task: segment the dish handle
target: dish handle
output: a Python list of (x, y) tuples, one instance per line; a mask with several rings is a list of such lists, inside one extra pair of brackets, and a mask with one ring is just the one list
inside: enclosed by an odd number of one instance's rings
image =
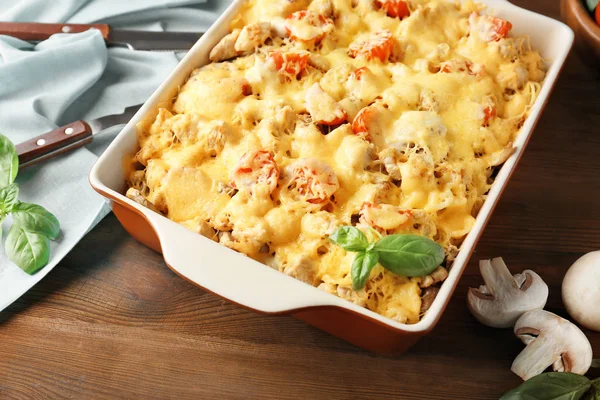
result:
[(257, 311), (272, 314), (288, 313), (310, 307), (335, 305), (337, 299), (318, 289), (297, 280), (226, 247), (161, 216), (151, 212), (145, 212), (146, 217), (157, 234), (165, 261), (172, 270), (184, 278), (204, 289), (236, 303)]

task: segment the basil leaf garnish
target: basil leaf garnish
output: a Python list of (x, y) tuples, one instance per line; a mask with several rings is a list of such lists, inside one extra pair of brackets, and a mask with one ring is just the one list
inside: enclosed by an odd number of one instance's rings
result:
[(17, 176), (19, 163), (17, 153), (14, 145), (8, 138), (0, 134), (0, 187), (3, 187), (13, 183)]
[(599, 0), (586, 0), (586, 4), (590, 12), (594, 12), (595, 8), (598, 6)]
[(11, 212), (14, 207), (18, 202), (19, 189), (17, 184), (12, 183), (12, 184), (0, 188), (0, 214), (6, 214)]
[(515, 389), (508, 392), (503, 395), (499, 400), (576, 400), (581, 399), (586, 392), (590, 389), (591, 383), (589, 379), (581, 375), (563, 372), (549, 372), (534, 377), (528, 380)]
[(35, 204), (18, 202), (19, 188), (14, 182), (18, 173), (19, 161), (15, 146), (8, 138), (0, 134), (0, 239), (2, 235), (2, 222), (10, 212), (13, 217), (13, 224), (8, 233), (4, 247), (8, 258), (27, 273), (32, 275), (48, 263), (50, 255), (50, 246), (49, 241), (57, 238), (60, 232), (60, 225), (56, 217), (43, 207)]
[(592, 385), (590, 393), (588, 397), (587, 396), (587, 400), (600, 400), (600, 378), (593, 380), (591, 384)]
[(351, 274), (354, 290), (359, 290), (364, 287), (374, 266), (379, 262), (388, 270), (398, 275), (411, 277), (428, 275), (443, 262), (445, 256), (443, 247), (428, 238), (416, 235), (392, 235), (384, 237), (371, 244), (363, 232), (352, 226), (339, 227), (330, 237), (330, 240), (336, 243), (345, 250), (357, 253), (351, 269)]
[(13, 224), (7, 236), (5, 248), (8, 258), (27, 273), (32, 274), (36, 272), (47, 264), (49, 260), (50, 249), (49, 238), (44, 235), (32, 232), (28, 232), (16, 224)]
[(363, 251), (367, 248), (369, 244), (367, 238), (362, 231), (354, 227), (350, 226), (345, 226), (339, 228), (334, 232), (330, 235), (330, 239), (344, 249), (348, 251), (358, 252), (359, 251)]
[(378, 262), (379, 256), (376, 252), (372, 251), (366, 252), (361, 252), (357, 254), (351, 268), (351, 273), (353, 285), (353, 290), (359, 290), (365, 287), (367, 281), (373, 268)]
[(55, 216), (43, 207), (35, 204), (27, 203), (18, 203), (12, 210), (14, 222), (28, 232), (33, 232), (47, 236), (52, 240), (56, 239), (60, 231), (60, 224)]
[(422, 236), (414, 235), (392, 235), (381, 238), (375, 245), (374, 248), (379, 254), (379, 262), (387, 269), (396, 274), (410, 277), (425, 276), (434, 271), (444, 260), (444, 251), (442, 246), (432, 240)]
[(600, 368), (600, 359), (593, 359), (591, 365), (592, 368)]

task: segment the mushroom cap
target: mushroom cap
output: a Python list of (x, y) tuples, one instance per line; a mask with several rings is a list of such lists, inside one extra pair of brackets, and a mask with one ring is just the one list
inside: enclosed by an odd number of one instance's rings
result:
[(515, 324), (514, 333), (526, 344), (526, 348), (517, 356), (512, 365), (511, 370), (525, 380), (540, 374), (551, 365), (555, 371), (563, 371), (584, 375), (591, 366), (592, 358), (592, 347), (586, 336), (577, 326), (555, 314), (542, 310), (535, 310), (523, 314)]
[(512, 275), (501, 257), (490, 260), (480, 260), (480, 271), (486, 284), (478, 288), (470, 288), (467, 297), (468, 308), (475, 318), (483, 324), (491, 327), (502, 328), (513, 327), (518, 318), (527, 311), (541, 309), (545, 306), (548, 296), (548, 287), (538, 274), (530, 270), (525, 270), (520, 274)]
[(600, 332), (600, 251), (595, 251), (587, 254), (578, 259), (570, 268), (564, 278), (562, 284), (562, 296), (563, 302), (570, 316), (581, 325), (589, 329)]

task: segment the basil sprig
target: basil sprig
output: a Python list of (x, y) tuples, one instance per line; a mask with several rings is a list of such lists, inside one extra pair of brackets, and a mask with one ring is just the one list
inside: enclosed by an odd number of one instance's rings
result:
[(0, 238), (1, 236), (1, 224), (9, 213), (13, 218), (13, 223), (6, 237), (5, 250), (7, 257), (28, 274), (33, 274), (43, 267), (48, 264), (50, 253), (50, 240), (55, 240), (60, 232), (60, 225), (56, 217), (43, 207), (35, 204), (21, 202), (18, 200), (19, 188), (15, 181), (19, 166), (17, 153), (14, 145), (9, 139), (0, 134)]
[(426, 276), (433, 272), (444, 260), (444, 250), (438, 243), (422, 236), (405, 234), (391, 235), (382, 238), (375, 242), (370, 243), (365, 234), (357, 228), (350, 226), (342, 226), (330, 235), (330, 239), (344, 249), (357, 253), (351, 268), (351, 274), (354, 291), (364, 288), (372, 270), (378, 263), (395, 274), (409, 277)]
[(564, 372), (549, 372), (534, 377), (526, 381), (518, 387), (504, 394), (499, 400), (572, 400), (585, 399), (596, 400), (600, 399), (600, 378), (591, 380), (584, 376), (576, 374)]
[(0, 134), (0, 187), (4, 187), (13, 183), (17, 176), (19, 163), (14, 144), (6, 137)]
[(586, 0), (586, 4), (590, 12), (593, 13), (598, 5), (599, 1), (600, 0)]

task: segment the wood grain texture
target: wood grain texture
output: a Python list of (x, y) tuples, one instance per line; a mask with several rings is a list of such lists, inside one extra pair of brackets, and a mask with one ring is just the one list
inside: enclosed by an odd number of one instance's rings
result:
[[(594, 71), (584, 66), (576, 55), (572, 55), (521, 163), (495, 213), (448, 308), (435, 330), (402, 357), (383, 357), (369, 354), (292, 318), (262, 316), (230, 304), (195, 287), (174, 275), (164, 264), (160, 256), (131, 239), (111, 215), (92, 231), (54, 271), (23, 297), (0, 315), (0, 399), (297, 399), (495, 399), (521, 382), (509, 369), (513, 359), (524, 347), (510, 330), (494, 330), (478, 324), (469, 314), (465, 305), (466, 288), (481, 284), (476, 260), (501, 255), (515, 272), (528, 268), (537, 271), (550, 285), (548, 309), (566, 317), (560, 296), (560, 282), (569, 265), (586, 252), (600, 249), (600, 102), (600, 84)], [(517, 4), (558, 18), (558, 1), (520, 0)], [(600, 334), (587, 331), (597, 357), (600, 353)]]

